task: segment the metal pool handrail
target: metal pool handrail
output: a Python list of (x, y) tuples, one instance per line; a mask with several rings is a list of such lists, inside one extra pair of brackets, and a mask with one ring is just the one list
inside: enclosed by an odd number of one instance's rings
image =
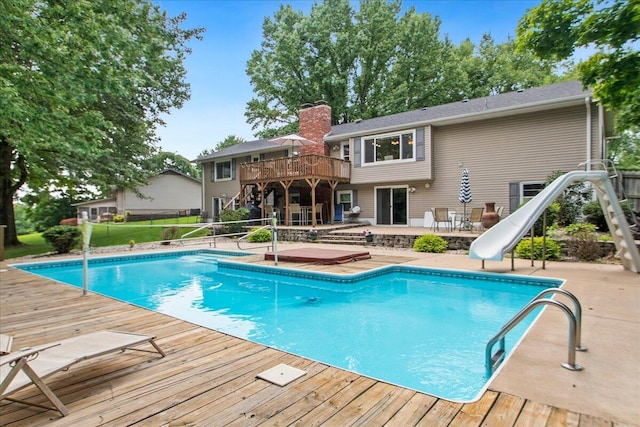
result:
[[(576, 332), (579, 330), (577, 318), (571, 310), (564, 304), (558, 301), (547, 299), (541, 299), (540, 297), (545, 294), (558, 292), (570, 296), (577, 308), (581, 312), (580, 305), (576, 298), (570, 292), (556, 288), (551, 288), (542, 292), (531, 301), (519, 312), (501, 328), (501, 330), (492, 338), (488, 341), (485, 351), (485, 360), (486, 376), (490, 377), (494, 371), (504, 359), (505, 353), (505, 335), (512, 329), (532, 311), (540, 305), (549, 305), (558, 307), (566, 314), (569, 322), (568, 357), (568, 361), (561, 364), (565, 368), (574, 371), (582, 370), (583, 368), (575, 363), (575, 354), (576, 350), (583, 351), (587, 349), (581, 346)], [(499, 350), (494, 354), (491, 353), (493, 346), (499, 341)]]
[[(256, 229), (237, 239), (237, 241), (236, 241), (238, 249), (244, 250), (246, 248), (241, 248), (240, 244), (243, 239), (248, 239), (248, 237), (261, 231), (265, 229), (267, 229), (271, 230), (272, 228), (271, 224), (270, 224), (263, 226)], [(254, 246), (249, 249), (252, 249), (264, 247), (273, 249), (273, 243), (272, 241), (269, 245), (261, 246)]]
[(189, 240), (186, 237), (205, 229), (210, 228), (212, 234), (209, 236), (213, 242), (213, 246), (216, 247), (216, 238), (223, 237), (231, 237), (235, 236), (244, 235), (245, 231), (234, 233), (216, 234), (216, 226), (227, 226), (231, 224), (235, 224), (248, 223), (248, 224), (257, 222), (262, 223), (262, 222), (271, 221), (269, 218), (263, 218), (259, 219), (252, 219), (232, 221), (228, 221), (207, 223), (200, 227), (184, 234), (178, 239), (183, 246), (185, 240)]

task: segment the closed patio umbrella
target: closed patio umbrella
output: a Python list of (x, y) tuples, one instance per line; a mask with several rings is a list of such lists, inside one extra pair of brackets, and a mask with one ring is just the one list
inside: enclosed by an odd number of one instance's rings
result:
[(459, 200), (464, 206), (463, 211), (463, 225), (466, 229), (468, 223), (467, 208), (467, 204), (471, 202), (472, 198), (470, 182), (468, 172), (469, 171), (465, 168), (462, 173), (461, 185), (460, 189)]

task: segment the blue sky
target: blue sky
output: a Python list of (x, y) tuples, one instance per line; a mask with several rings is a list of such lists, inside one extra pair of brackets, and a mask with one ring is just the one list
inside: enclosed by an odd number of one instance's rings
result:
[[(281, 4), (290, 4), (296, 9), (308, 14), (314, 2), (307, 0), (273, 1), (268, 0), (155, 0), (171, 17), (183, 12), (187, 13), (186, 27), (202, 27), (206, 29), (203, 40), (191, 42), (193, 52), (186, 61), (187, 80), (191, 85), (192, 96), (184, 107), (165, 117), (168, 126), (159, 129), (160, 144), (163, 150), (177, 153), (190, 159), (195, 159), (202, 150), (213, 148), (230, 134), (249, 140), (255, 139), (250, 125), (245, 122), (244, 114), (247, 102), (252, 98), (252, 90), (245, 70), (252, 51), (258, 49), (262, 40), (262, 24), (265, 17), (271, 17)], [(427, 12), (441, 19), (441, 36), (447, 35), (456, 45), (468, 37), (477, 44), (484, 33), (490, 33), (496, 42), (504, 42), (509, 36), (515, 39), (515, 30), (518, 22), (528, 9), (537, 5), (540, 1), (516, 0), (403, 0), (403, 11), (412, 6), (420, 13)]]

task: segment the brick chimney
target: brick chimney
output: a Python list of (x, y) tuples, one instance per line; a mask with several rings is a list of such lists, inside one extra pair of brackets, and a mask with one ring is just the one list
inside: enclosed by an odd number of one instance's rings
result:
[(299, 135), (307, 139), (317, 142), (319, 144), (300, 147), (300, 155), (315, 154), (329, 156), (329, 148), (324, 142), (324, 136), (331, 131), (331, 107), (327, 105), (325, 101), (320, 101), (311, 106), (303, 106), (299, 113)]

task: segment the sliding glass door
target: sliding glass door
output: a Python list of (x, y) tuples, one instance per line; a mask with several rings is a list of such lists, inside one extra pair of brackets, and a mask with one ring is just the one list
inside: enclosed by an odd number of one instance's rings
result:
[(407, 225), (408, 209), (407, 187), (381, 187), (375, 189), (376, 202), (376, 225)]

